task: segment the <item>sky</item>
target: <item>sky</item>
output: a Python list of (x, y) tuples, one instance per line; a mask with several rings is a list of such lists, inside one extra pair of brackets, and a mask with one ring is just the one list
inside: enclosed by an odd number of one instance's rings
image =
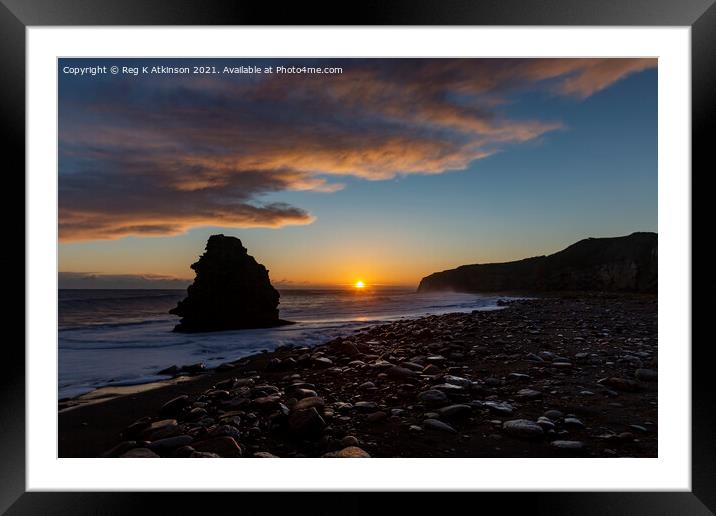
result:
[[(505, 261), (555, 252), (583, 238), (627, 235), (636, 231), (657, 231), (657, 60), (644, 59), (239, 59), (59, 59), (59, 287), (173, 288), (187, 284), (194, 275), (189, 266), (199, 257), (210, 234), (222, 233), (239, 237), (252, 255), (269, 269), (272, 283), (283, 286), (371, 284), (416, 286), (425, 275), (465, 264)], [(151, 66), (210, 67), (217, 73), (152, 73)], [(95, 66), (129, 67), (127, 73), (72, 74), (73, 70)], [(280, 67), (341, 68), (333, 73), (278, 73)], [(263, 73), (236, 73), (241, 65), (259, 67)]]

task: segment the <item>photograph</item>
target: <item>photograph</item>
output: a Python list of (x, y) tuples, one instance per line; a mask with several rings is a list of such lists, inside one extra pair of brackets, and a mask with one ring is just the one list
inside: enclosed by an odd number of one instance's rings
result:
[(659, 458), (658, 375), (659, 61), (657, 56), (568, 58), (360, 57), (57, 57), (57, 449), (59, 458)]

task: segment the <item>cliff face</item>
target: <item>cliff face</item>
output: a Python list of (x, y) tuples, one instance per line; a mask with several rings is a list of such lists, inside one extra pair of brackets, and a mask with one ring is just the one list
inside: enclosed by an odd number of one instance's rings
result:
[(454, 269), (432, 274), (422, 279), (418, 288), (419, 292), (443, 290), (462, 292), (535, 291), (594, 291), (657, 292), (657, 234), (643, 232), (615, 238), (589, 238), (578, 242), (552, 255), (535, 257), (512, 262), (485, 264), (465, 265)]
[(187, 332), (269, 327), (284, 324), (278, 317), (279, 294), (270, 283), (268, 270), (249, 255), (239, 239), (218, 234), (210, 237), (206, 246), (206, 252), (191, 267), (196, 273), (196, 278), (187, 290), (187, 297), (169, 312), (183, 317), (174, 330)]

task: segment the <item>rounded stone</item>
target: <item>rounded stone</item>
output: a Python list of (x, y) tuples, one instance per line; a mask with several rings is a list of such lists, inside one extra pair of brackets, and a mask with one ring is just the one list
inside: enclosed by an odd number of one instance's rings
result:
[(456, 430), (451, 426), (447, 424), (436, 419), (425, 419), (423, 422), (423, 427), (427, 429), (444, 432), (451, 433), (456, 433)]
[(544, 431), (542, 427), (535, 422), (525, 419), (517, 419), (504, 422), (503, 425), (503, 430), (509, 435), (515, 437), (526, 439), (541, 439), (544, 435)]
[(370, 455), (366, 451), (359, 447), (355, 446), (348, 446), (336, 452), (326, 453), (321, 457), (328, 458), (370, 458)]

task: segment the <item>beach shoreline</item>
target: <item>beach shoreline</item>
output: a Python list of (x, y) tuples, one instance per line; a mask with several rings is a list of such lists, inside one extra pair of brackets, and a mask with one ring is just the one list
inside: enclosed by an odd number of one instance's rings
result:
[[(98, 457), (124, 441), (110, 456), (118, 456), (131, 450), (149, 450), (148, 456), (242, 456), (319, 457), (356, 445), (372, 456), (434, 457), (501, 456), (657, 456), (657, 386), (656, 295), (561, 294), (509, 302), (505, 310), (437, 315), (395, 321), (362, 329), (351, 336), (308, 348), (289, 348), (248, 356), (201, 374), (133, 386), (105, 387), (59, 403), (59, 457)], [(149, 425), (174, 419), (164, 432), (152, 432)], [(161, 407), (183, 395), (175, 410)], [(522, 427), (503, 423), (522, 420), (533, 423)], [(540, 421), (551, 410), (554, 418)], [(301, 429), (300, 414), (307, 420)]]
[(411, 289), (388, 287), (370, 287), (364, 291), (343, 288), (331, 290), (299, 289), (282, 297), (280, 318), (298, 322), (292, 325), (268, 328), (194, 333), (172, 332), (179, 319), (167, 312), (185, 295), (182, 291), (66, 290), (60, 292), (58, 396), (60, 400), (72, 399), (101, 388), (165, 381), (173, 375), (159, 374), (170, 368), (204, 363), (207, 369), (214, 369), (222, 364), (242, 357), (273, 350), (284, 344), (314, 347), (336, 337), (350, 335), (356, 329), (393, 320), (413, 318), (436, 313), (465, 312), (484, 307), (494, 307), (502, 296), (443, 292), (439, 293), (417, 294)]

